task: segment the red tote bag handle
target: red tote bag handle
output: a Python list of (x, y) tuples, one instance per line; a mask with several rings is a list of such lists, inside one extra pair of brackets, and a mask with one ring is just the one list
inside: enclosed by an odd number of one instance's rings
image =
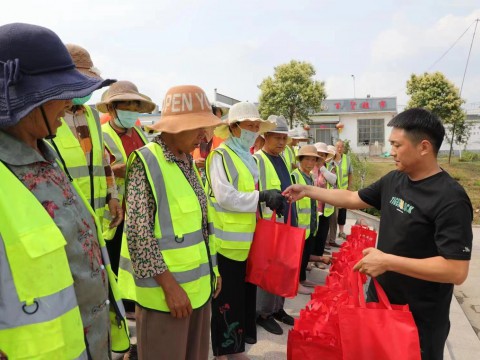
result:
[[(359, 306), (366, 309), (366, 304), (365, 295), (363, 289), (363, 283), (361, 275), (359, 272), (353, 272), (354, 276), (356, 279), (356, 285), (353, 292), (353, 296), (359, 301)], [(371, 278), (371, 281), (373, 281), (376, 291), (378, 299), (378, 303), (384, 308), (387, 309), (392, 310), (391, 304), (385, 292), (381, 286), (375, 278)]]
[[(287, 220), (286, 224), (290, 225), (290, 226), (292, 225), (291, 221), (292, 219), (291, 215), (292, 209), (292, 205), (290, 202), (287, 216)], [(271, 221), (276, 222), (277, 215), (277, 211), (275, 210), (274, 209), (271, 217)]]

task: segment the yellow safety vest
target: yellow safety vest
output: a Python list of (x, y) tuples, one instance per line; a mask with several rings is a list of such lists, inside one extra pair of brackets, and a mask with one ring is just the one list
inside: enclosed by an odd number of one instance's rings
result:
[(226, 145), (223, 142), (218, 148), (211, 152), (207, 159), (206, 167), (207, 169), (207, 177), (206, 190), (208, 201), (208, 208), (209, 226), (213, 228), (214, 239), (215, 239), (217, 251), (227, 258), (238, 261), (244, 261), (247, 259), (256, 225), (256, 213), (237, 212), (224, 209), (219, 205), (211, 188), (210, 170), (210, 165), (213, 154), (215, 153), (221, 156), (228, 180), (238, 192), (251, 192), (255, 190), (255, 184), (253, 176), (250, 171), (237, 154)]
[(292, 164), (296, 163), (296, 159), (294, 151), (291, 147), (287, 145), (281, 155), (285, 162), (287, 167), (288, 172), (291, 173), (293, 169), (293, 165)]
[(341, 166), (337, 167), (337, 181), (338, 189), (347, 189), (348, 187), (348, 170), (350, 166), (350, 156), (349, 158), (346, 154), (342, 154)]
[[(259, 150), (253, 155), (256, 160), (259, 171), (259, 191), (265, 190), (276, 189), (281, 191), (281, 182), (274, 167), (272, 163), (263, 150)], [(272, 215), (273, 211), (266, 206), (265, 202), (261, 202), (260, 206), (263, 218), (270, 219)], [(284, 219), (277, 216), (277, 222), (283, 223)], [(288, 167), (286, 163), (287, 169)]]
[[(109, 315), (111, 335), (111, 348), (113, 352), (122, 353), (128, 351), (130, 347), (130, 340), (128, 324), (127, 325), (125, 311), (118, 286), (116, 277), (112, 269), (105, 241), (103, 237), (102, 229), (99, 217), (96, 214), (77, 184), (74, 181), (72, 184), (89, 212), (94, 220), (98, 239), (102, 255), (102, 261), (107, 273), (109, 284), (109, 299), (110, 297)], [(61, 162), (57, 159), (58, 166), (63, 169)]]
[(78, 306), (71, 273), (65, 249), (66, 241), (58, 227), (32, 193), (0, 162), (0, 176), (2, 183), (0, 190), (0, 263), (0, 351), (6, 354), (9, 360), (20, 359), (87, 359), (82, 320)]
[(100, 124), (97, 113), (93, 111), (89, 106), (83, 106), (85, 116), (89, 129), (92, 146), (90, 162), (90, 168), (87, 164), (87, 160), (84, 152), (77, 138), (73, 133), (63, 118), (61, 120), (63, 125), (58, 128), (54, 141), (67, 167), (69, 173), (95, 211), (98, 216), (102, 221), (105, 209), (107, 193), (107, 184), (103, 162), (104, 154), (104, 146), (103, 137)]
[[(115, 160), (114, 164), (127, 164), (127, 158), (121, 139), (109, 123), (102, 124), (102, 128), (105, 145), (109, 152), (115, 156)], [(105, 208), (103, 224), (103, 238), (108, 241), (113, 239), (116, 231), (116, 227), (111, 229), (109, 228), (112, 218), (107, 204)], [(125, 191), (125, 179), (119, 177), (115, 177), (116, 186), (117, 184), (118, 198), (121, 205), (122, 203)], [(134, 126), (132, 129), (138, 133), (145, 145), (148, 141), (140, 127)]]
[[(131, 164), (137, 157), (143, 162), (149, 184), (156, 202), (154, 233), (158, 241), (165, 263), (175, 279), (188, 295), (193, 309), (199, 308), (209, 301), (213, 292), (215, 280), (214, 272), (218, 273), (215, 255), (210, 256), (210, 249), (214, 248), (213, 240), (208, 247), (203, 237), (202, 226), (202, 211), (197, 196), (192, 187), (177, 164), (167, 161), (159, 144), (152, 142), (132, 153), (128, 160), (127, 172)], [(147, 278), (139, 278), (135, 275), (131, 261), (125, 231), (122, 243), (118, 280), (123, 297), (134, 301), (144, 308), (165, 312), (170, 312), (165, 298), (165, 294), (162, 288), (153, 277)], [(197, 171), (198, 180), (201, 181)]]
[[(297, 211), (298, 223), (298, 227), (306, 230), (306, 239), (310, 234), (311, 214), (312, 210), (311, 205), (311, 199), (305, 196), (304, 198), (295, 202), (296, 207)], [(292, 181), (296, 184), (308, 185), (307, 184), (300, 170), (296, 169), (291, 173)]]

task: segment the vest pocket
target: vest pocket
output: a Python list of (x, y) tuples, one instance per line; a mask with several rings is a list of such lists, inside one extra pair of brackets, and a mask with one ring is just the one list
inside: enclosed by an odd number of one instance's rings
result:
[(40, 227), (17, 235), (19, 240), (7, 248), (7, 254), (11, 260), (10, 263), (13, 278), (21, 301), (32, 302), (34, 298), (39, 297), (47, 296), (57, 292), (59, 288), (65, 288), (71, 285), (73, 281), (71, 274), (60, 269), (69, 269), (65, 248), (66, 242), (60, 231), (55, 224)]

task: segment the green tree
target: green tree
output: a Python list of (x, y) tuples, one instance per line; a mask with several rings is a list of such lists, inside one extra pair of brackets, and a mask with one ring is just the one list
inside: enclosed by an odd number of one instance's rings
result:
[(461, 106), (465, 101), (460, 97), (459, 90), (440, 72), (433, 73), (425, 73), (421, 75), (412, 74), (410, 78), (407, 82), (407, 94), (411, 97), (406, 108), (421, 107), (426, 108), (441, 118), (448, 132), (447, 141), (450, 143), (449, 164), (451, 156), (454, 141), (458, 145), (467, 143), (470, 134), (470, 130), (466, 121), (466, 115)]
[(308, 116), (311, 111), (320, 111), (321, 103), (326, 97), (324, 82), (318, 81), (313, 78), (316, 72), (311, 63), (293, 60), (288, 63), (280, 65), (274, 68), (274, 76), (265, 78), (259, 86), (261, 91), (259, 109), (262, 117), (267, 118), (270, 114), (283, 115), (289, 122), (290, 128), (292, 128), (295, 122), (305, 123), (309, 120)]

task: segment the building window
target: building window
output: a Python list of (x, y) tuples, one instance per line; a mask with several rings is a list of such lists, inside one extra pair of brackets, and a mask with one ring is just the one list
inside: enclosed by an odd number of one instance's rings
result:
[(384, 126), (384, 119), (358, 119), (357, 122), (358, 136), (357, 140), (358, 140), (357, 146), (363, 146), (373, 144), (377, 141), (379, 145), (384, 145), (385, 141)]
[(315, 142), (323, 142), (327, 144), (328, 145), (333, 144), (336, 139), (338, 136), (338, 132), (335, 126), (337, 124), (331, 123), (326, 123), (322, 124), (317, 124), (313, 125), (311, 129), (314, 130)]

